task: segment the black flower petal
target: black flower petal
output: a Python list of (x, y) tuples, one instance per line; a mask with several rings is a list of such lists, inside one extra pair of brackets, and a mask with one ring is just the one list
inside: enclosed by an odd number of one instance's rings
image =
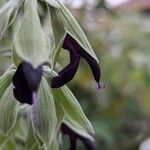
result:
[(33, 104), (35, 99), (37, 90), (40, 82), (41, 81), (42, 73), (42, 66), (41, 66), (36, 69), (34, 69), (29, 63), (25, 63), (25, 62), (19, 65), (13, 77), (14, 90), (14, 95), (16, 99), (22, 103), (23, 103)]
[(68, 137), (70, 138), (70, 149), (68, 150), (76, 150), (76, 148), (77, 138), (76, 138), (72, 136)]
[(76, 73), (78, 68), (80, 59), (81, 57), (85, 59), (90, 66), (91, 69), (93, 74), (94, 78), (98, 84), (98, 88), (100, 88), (100, 84), (99, 83), (101, 75), (100, 67), (99, 66), (96, 60), (85, 51), (78, 43), (70, 34), (67, 34), (64, 40), (63, 46), (62, 47), (69, 52), (70, 56), (70, 63), (62, 70), (58, 73), (58, 76), (57, 76), (52, 79), (51, 86), (53, 88), (57, 88), (62, 86), (71, 80), (72, 80)]
[[(79, 65), (80, 58), (80, 54), (73, 50), (74, 51), (69, 51), (70, 57), (70, 63), (62, 70), (58, 73), (58, 76), (54, 77), (51, 82), (51, 86), (52, 88), (56, 88), (60, 87), (64, 85), (70, 81), (72, 80), (76, 73)], [(65, 44), (67, 45), (69, 44), (66, 40), (64, 43), (65, 46)], [(71, 44), (69, 47), (72, 47), (73, 48)]]
[[(81, 52), (80, 51), (81, 47), (76, 41), (70, 34), (67, 34), (64, 40), (63, 46), (62, 46), (65, 50), (69, 51), (70, 54), (72, 54), (72, 56), (80, 55), (81, 57)], [(75, 61), (75, 58), (73, 57), (70, 59), (73, 61)]]
[(51, 82), (51, 86), (52, 88), (56, 88), (60, 87), (64, 85), (68, 82), (72, 80), (75, 75), (75, 72), (76, 74), (78, 67), (80, 58), (79, 60), (79, 58), (73, 63), (69, 63), (63, 70), (59, 72), (59, 76), (54, 77)]
[(70, 140), (70, 150), (76, 150), (76, 143), (78, 139), (82, 141), (84, 144), (87, 150), (95, 150), (95, 147), (94, 142), (84, 137), (83, 137), (75, 132), (65, 124), (63, 122), (61, 125), (61, 129), (62, 133), (69, 136)]
[(93, 74), (95, 80), (98, 84), (98, 89), (101, 88), (100, 83), (99, 83), (101, 75), (101, 71), (99, 65), (96, 60), (92, 57), (86, 52), (85, 51), (82, 53), (82, 57), (86, 60), (90, 67)]

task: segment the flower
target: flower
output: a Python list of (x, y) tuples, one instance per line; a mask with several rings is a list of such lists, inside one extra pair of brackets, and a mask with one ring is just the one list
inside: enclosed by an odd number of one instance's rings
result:
[(14, 89), (13, 88), (14, 95), (17, 100), (22, 103), (26, 103), (32, 105), (34, 102), (36, 98), (36, 95), (38, 87), (40, 83), (43, 71), (42, 70), (42, 66), (37, 67), (39, 68), (34, 69), (29, 63), (24, 62), (20, 64), (19, 65), (13, 77), (13, 81)]
[(94, 142), (86, 138), (81, 136), (75, 132), (64, 123), (61, 124), (61, 129), (62, 133), (68, 135), (70, 139), (70, 149), (68, 150), (76, 150), (76, 144), (78, 139), (82, 141), (84, 144), (87, 150), (95, 150), (95, 147)]
[(99, 83), (101, 75), (101, 71), (98, 63), (94, 58), (83, 49), (71, 35), (67, 33), (66, 38), (65, 36), (64, 42), (62, 47), (69, 52), (70, 56), (70, 63), (62, 70), (57, 74), (59, 75), (55, 77), (52, 79), (51, 86), (53, 88), (58, 88), (62, 86), (72, 80), (76, 73), (78, 68), (81, 57), (86, 60), (90, 67), (93, 74), (95, 80), (98, 84), (98, 89), (101, 88), (100, 83)]

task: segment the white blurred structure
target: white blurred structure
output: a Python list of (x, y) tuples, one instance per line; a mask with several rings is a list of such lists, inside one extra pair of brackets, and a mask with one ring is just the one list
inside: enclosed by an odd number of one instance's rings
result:
[[(93, 5), (97, 2), (102, 0), (61, 0), (64, 2), (71, 5), (71, 7), (75, 8), (79, 8), (82, 7), (85, 2), (91, 5)], [(115, 7), (129, 0), (106, 0), (107, 5), (110, 7)]]
[(115, 7), (119, 5), (128, 1), (130, 0), (106, 0), (107, 4), (111, 7)]
[(141, 144), (139, 148), (139, 150), (150, 150), (150, 138), (149, 138), (145, 140), (141, 143)]

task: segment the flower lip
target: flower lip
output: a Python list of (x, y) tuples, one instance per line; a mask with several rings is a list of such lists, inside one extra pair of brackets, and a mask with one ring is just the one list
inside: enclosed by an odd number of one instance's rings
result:
[(70, 56), (70, 63), (62, 70), (58, 73), (58, 76), (57, 76), (52, 79), (51, 86), (53, 88), (57, 88), (62, 86), (71, 80), (72, 80), (75, 75), (75, 74), (77, 71), (81, 57), (86, 60), (86, 61), (89, 65), (93, 74), (95, 80), (98, 84), (98, 89), (102, 88), (99, 82), (101, 77), (101, 70), (97, 61), (81, 47), (78, 43), (71, 35), (67, 33), (66, 38), (65, 36), (64, 42), (62, 47), (69, 52)]
[(76, 150), (76, 143), (78, 139), (83, 142), (87, 150), (95, 150), (95, 146), (94, 142), (84, 137), (83, 137), (75, 132), (69, 127), (64, 123), (61, 124), (61, 129), (62, 133), (69, 136), (70, 140), (70, 150)]
[(71, 62), (61, 71), (59, 73), (58, 72), (59, 76), (54, 77), (51, 82), (51, 87), (53, 88), (57, 88), (62, 86), (68, 82), (72, 80), (75, 75), (75, 74), (77, 71), (80, 59), (81, 58), (77, 57), (76, 61), (71, 63)]
[(36, 93), (41, 80), (42, 75), (43, 73), (42, 66), (37, 67), (39, 68), (34, 69), (29, 63), (24, 62), (20, 64), (19, 65), (13, 77), (14, 90), (13, 88), (13, 90), (15, 98), (22, 103), (27, 103), (31, 105), (34, 103)]

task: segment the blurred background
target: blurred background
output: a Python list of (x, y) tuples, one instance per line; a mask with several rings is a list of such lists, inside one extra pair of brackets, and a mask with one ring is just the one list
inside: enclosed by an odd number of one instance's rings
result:
[[(78, 71), (74, 79), (69, 84), (73, 92), (81, 104), (85, 113), (92, 123), (94, 127), (96, 135), (97, 150), (150, 150), (150, 1), (148, 0), (93, 0), (66, 0), (65, 2), (85, 32), (88, 38), (100, 61), (100, 66), (102, 70), (102, 75), (101, 82), (105, 84), (105, 89), (97, 90), (96, 85), (89, 67), (83, 59), (81, 62)], [(61, 54), (60, 61), (62, 62), (65, 54)], [(81, 145), (81, 150), (85, 149)]]
[[(98, 90), (90, 69), (84, 60), (81, 61), (78, 71), (74, 79), (68, 84), (72, 91), (79, 101), (85, 113), (93, 125), (95, 132), (95, 137), (97, 146), (96, 150), (150, 150), (150, 0), (63, 0), (64, 2), (73, 14), (85, 32), (100, 61), (100, 65), (102, 72), (101, 82), (105, 84), (105, 88)], [(11, 62), (9, 46), (12, 44), (5, 40), (0, 41), (0, 72), (1, 74), (7, 69)], [(64, 57), (70, 58), (63, 50), (59, 58), (60, 63), (65, 65), (67, 59), (64, 59)], [(68, 141), (67, 137), (64, 137), (64, 141), (66, 141), (66, 145), (62, 149), (67, 150), (68, 145)], [(79, 150), (84, 150), (83, 144), (78, 142)], [(8, 51), (3, 51), (4, 49), (8, 49)], [(8, 36), (9, 38), (9, 31)]]

